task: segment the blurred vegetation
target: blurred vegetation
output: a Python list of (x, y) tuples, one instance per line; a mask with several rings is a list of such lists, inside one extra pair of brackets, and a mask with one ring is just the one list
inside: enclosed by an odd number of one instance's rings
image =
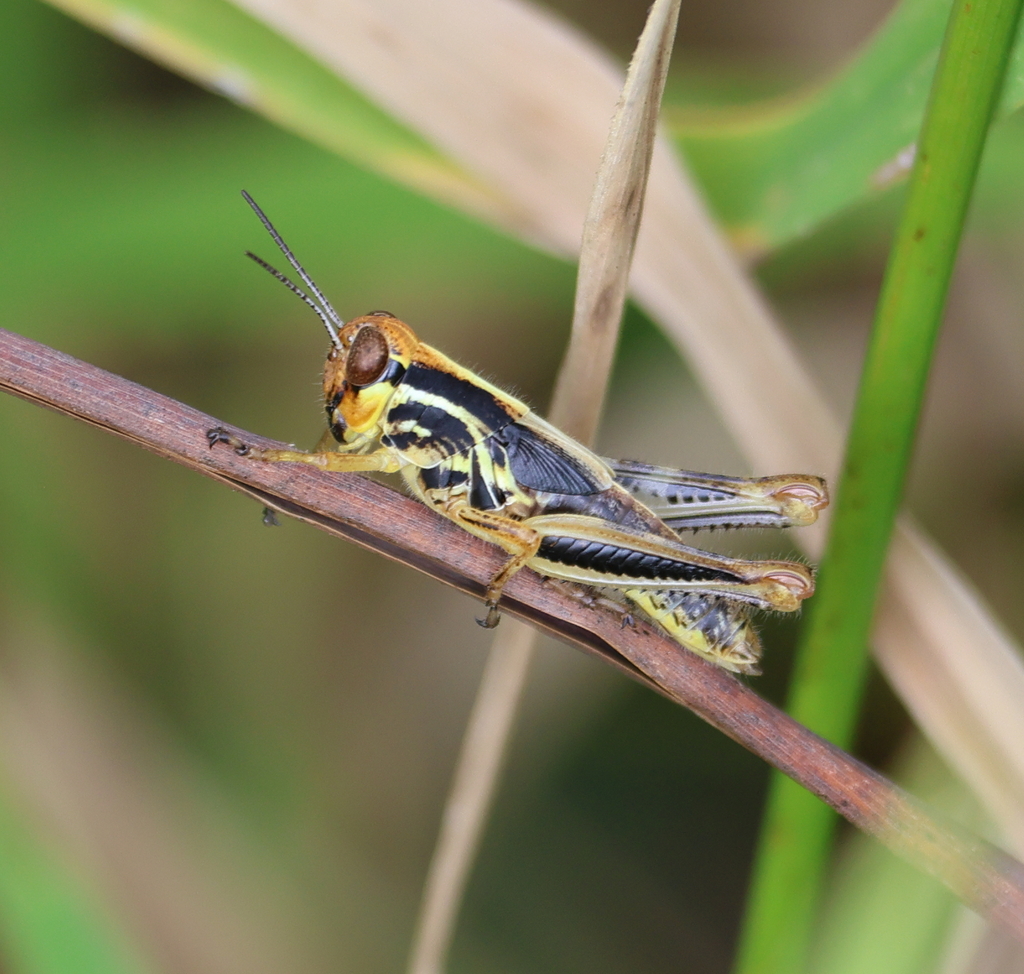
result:
[[(490, 639), (472, 623), (477, 606), (419, 577), (295, 523), (266, 530), (253, 503), (90, 429), (5, 397), (0, 402), (0, 716), (3, 804), (0, 808), (0, 966), (13, 972), (162, 971), (218, 969), (380, 972), (401, 968), (455, 750)], [(574, 269), (349, 164), (144, 61), (34, 0), (0, 4), (1, 323), (260, 433), (307, 445), (319, 438), (318, 376), (324, 337), (308, 310), (240, 256), (243, 250), (269, 251), (261, 229), (237, 194), (244, 187), (264, 206), (343, 316), (384, 306), (414, 324), (427, 340), (543, 407), (569, 325)], [(686, 713), (560, 645), (547, 643), (455, 943), (452, 972), (722, 972), (730, 965), (767, 773), (757, 760)], [(1024, 402), (1021, 397), (1024, 126), (1013, 116), (993, 133), (935, 373), (911, 487), (911, 505), (1018, 635), (1024, 635), (1020, 551), (1024, 525)], [(741, 0), (683, 14), (674, 90), (679, 104), (722, 104), (789, 92), (859, 46), (885, 11), (880, 3), (848, 12), (802, 0), (763, 5)], [(835, 403), (848, 408), (898, 201), (899, 189), (876, 194), (766, 258), (760, 277)], [(635, 310), (628, 318), (601, 446), (606, 453), (737, 474), (744, 467), (680, 362)], [(919, 907), (920, 950), (895, 971), (932, 971), (945, 939), (950, 905), (928, 882), (884, 878), (885, 856), (873, 879)], [(908, 722), (878, 679), (872, 683), (857, 753), (883, 767), (897, 750)], [(863, 911), (853, 893), (834, 902), (829, 969), (875, 971), (885, 943), (907, 943), (908, 924), (873, 926), (880, 953), (839, 967), (835, 943), (859, 944)], [(632, 47), (646, 5), (562, 3), (562, 10), (623, 55)], [(767, 619), (768, 666), (758, 690), (782, 698), (794, 624)], [(727, 539), (731, 551), (785, 554), (785, 538), (756, 533)]]
[[(916, 156), (882, 284), (848, 432), (842, 471), (832, 484), (832, 509), (828, 543), (819, 563), (815, 596), (801, 631), (787, 703), (790, 715), (842, 749), (851, 747), (868, 672), (875, 610), (916, 439), (936, 343), (980, 162), (1002, 91), (1021, 9), (1020, 0), (974, 8), (969, 0), (957, 1), (950, 13), (914, 152)], [(838, 816), (805, 789), (777, 771), (769, 789), (735, 971), (744, 974), (777, 974), (807, 970)], [(902, 6), (883, 32), (890, 38), (907, 7)]]

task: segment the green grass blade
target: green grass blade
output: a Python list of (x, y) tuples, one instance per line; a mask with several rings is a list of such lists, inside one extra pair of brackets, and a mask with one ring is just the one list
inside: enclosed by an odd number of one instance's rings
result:
[[(774, 249), (808, 232), (845, 207), (874, 194), (907, 171), (899, 165), (918, 130), (950, 0), (905, 0), (851, 64), (828, 83), (809, 93), (708, 117), (668, 111), (679, 141), (712, 204), (742, 250), (758, 253)], [(281, 35), (225, 0), (51, 0), (56, 6), (123, 43), (362, 166), (507, 229), (517, 229), (519, 216), (508, 202)], [(1024, 48), (1019, 43), (1012, 59), (1001, 112), (1009, 112), (1024, 104)]]
[(357, 91), (272, 29), (225, 0), (52, 0), (54, 5), (105, 34), (189, 78), (252, 109), (284, 127), (364, 167), (473, 214), (503, 225), (507, 214), (497, 195)]
[[(710, 113), (688, 113), (681, 107), (669, 111), (670, 124), (716, 212), (740, 248), (753, 254), (773, 250), (811, 231), (844, 208), (872, 196), (908, 174), (911, 154), (906, 150), (917, 138), (950, 6), (949, 0), (903, 0), (859, 54), (828, 83), (784, 100)], [(1024, 105), (1024, 45), (1018, 35), (998, 113), (1003, 116)]]
[[(828, 547), (819, 575), (819, 589), (808, 613), (789, 702), (792, 715), (841, 747), (850, 744), (868, 663), (867, 642), (883, 565), (908, 466), (930, 364), (969, 199), (1019, 19), (1022, 0), (991, 0), (985, 4), (956, 0), (926, 116), (907, 201), (884, 282), (853, 419)], [(810, 933), (834, 824), (833, 812), (785, 779), (774, 779), (738, 965), (740, 974), (800, 972), (805, 969)]]
[(10, 799), (5, 788), (6, 782), (0, 782), (0, 932), (2, 936), (5, 968), (23, 974), (140, 974), (144, 969), (90, 893), (68, 867), (45, 845)]
[[(848, 835), (829, 885), (828, 900), (815, 927), (815, 948), (809, 974), (925, 974), (939, 969), (943, 951), (949, 947), (949, 923), (957, 917), (956, 900), (949, 890), (928, 875), (910, 866), (864, 833)], [(901, 786), (950, 817), (982, 832), (985, 828), (976, 800), (920, 736), (915, 735), (899, 756), (893, 776)]]

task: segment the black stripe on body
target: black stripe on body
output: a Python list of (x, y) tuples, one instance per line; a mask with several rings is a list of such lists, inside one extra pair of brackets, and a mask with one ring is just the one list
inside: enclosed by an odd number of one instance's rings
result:
[(569, 537), (548, 536), (542, 539), (537, 555), (549, 561), (613, 575), (656, 580), (668, 580), (686, 582), (714, 581), (727, 582), (742, 582), (741, 578), (727, 571), (682, 561), (602, 542)]
[(426, 404), (414, 400), (400, 403), (389, 410), (386, 421), (388, 426), (402, 422), (413, 422), (429, 435), (424, 435), (416, 431), (400, 432), (382, 436), (381, 442), (400, 451), (415, 446), (437, 445), (447, 457), (465, 452), (475, 445), (476, 440), (465, 422), (455, 414), (440, 407)]
[(437, 368), (424, 366), (414, 362), (406, 370), (403, 382), (404, 386), (435, 395), (470, 413), (479, 423), (490, 431), (495, 431), (509, 424), (513, 419), (491, 392), (470, 381)]
[(595, 481), (593, 473), (558, 445), (518, 423), (511, 423), (493, 435), (488, 442), (496, 462), (502, 451), (507, 452), (510, 467), (517, 483), (521, 486), (544, 492), (566, 495), (588, 495), (600, 492), (605, 486)]
[(418, 469), (417, 476), (420, 484), (424, 490), (447, 490), (463, 487), (468, 483), (467, 500), (473, 508), (481, 510), (497, 510), (504, 506), (508, 498), (506, 492), (488, 478), (480, 463), (479, 447), (465, 455), (444, 461), (434, 467)]
[(506, 499), (504, 491), (488, 481), (480, 467), (478, 451), (473, 451), (471, 462), (469, 504), (477, 510), (495, 510), (503, 507)]
[(425, 490), (453, 488), (465, 484), (468, 479), (467, 471), (454, 469), (450, 463), (444, 462), (434, 467), (428, 468), (420, 468), (418, 475), (420, 483)]

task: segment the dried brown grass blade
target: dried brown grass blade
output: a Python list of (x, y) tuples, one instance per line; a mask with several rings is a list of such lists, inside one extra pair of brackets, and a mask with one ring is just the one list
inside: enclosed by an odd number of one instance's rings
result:
[(569, 346), (556, 383), (550, 414), (552, 422), (584, 444), (591, 445), (597, 429), (618, 338), (635, 245), (640, 227), (659, 114), (678, 17), (679, 3), (659, 0), (652, 7), (633, 58), (611, 128), (584, 226)]
[[(281, 0), (235, 0), (355, 84), (498, 192), (526, 237), (564, 254), (575, 253), (593, 171), (620, 82), (618, 72), (587, 40), (538, 8), (511, 0), (354, 0), (344, 5), (315, 0), (298, 5)], [(801, 471), (835, 475), (841, 444), (840, 427), (791, 346), (705, 212), (672, 150), (662, 142), (656, 147), (648, 189), (647, 216), (636, 246), (633, 293), (685, 356), (755, 470), (765, 473)], [(890, 580), (874, 637), (879, 663), (926, 734), (985, 802), (1016, 849), (1024, 851), (1019, 809), (1024, 783), (1024, 740), (1014, 723), (1003, 723), (1006, 707), (978, 706), (990, 687), (1000, 687), (1000, 700), (1024, 700), (1024, 671), (1017, 649), (937, 550), (903, 523), (890, 558)], [(954, 621), (941, 631), (931, 621), (935, 606), (946, 606)]]
[[(553, 422), (583, 442), (590, 443), (596, 433), (616, 347), (656, 134), (659, 110), (678, 19), (679, 0), (655, 0), (628, 70), (626, 81), (614, 115), (584, 227), (570, 342), (556, 382), (551, 418)], [(490, 808), (521, 700), (538, 633), (516, 620), (509, 620), (494, 641), (458, 757), (452, 788), (447, 797), (439, 838), (430, 864), (410, 955), (409, 974), (439, 974), (443, 971), (464, 890)]]
[(409, 974), (434, 974), (443, 971), (465, 889), (489, 813), (519, 708), (535, 646), (537, 631), (516, 619), (507, 620), (493, 640), (484, 672), (463, 737), (438, 836), (424, 885), (422, 902), (413, 937), (408, 968)]

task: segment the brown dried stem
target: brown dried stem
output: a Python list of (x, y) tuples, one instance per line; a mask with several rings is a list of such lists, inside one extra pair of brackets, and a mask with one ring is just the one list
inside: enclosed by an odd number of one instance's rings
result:
[[(724, 671), (683, 650), (658, 631), (623, 625), (621, 613), (599, 601), (587, 600), (526, 570), (510, 582), (504, 604), (507, 611), (562, 639), (600, 657), (691, 710), (826, 801), (854, 825), (879, 839), (896, 853), (937, 877), (970, 907), (1024, 942), (1024, 866), (992, 846), (935, 816), (887, 780), (800, 725)], [(236, 488), (267, 505), (410, 566), (476, 597), (504, 559), (500, 552), (388, 487), (355, 475), (328, 474), (304, 465), (263, 464), (239, 457), (227, 449), (209, 450), (204, 433), (220, 421), (136, 384), (0, 328), (0, 389), (92, 424)], [(243, 432), (246, 442), (273, 447), (273, 442)]]
[(652, 6), (632, 60), (611, 127), (583, 229), (570, 341), (555, 387), (549, 419), (578, 441), (591, 446), (597, 431), (618, 338), (656, 137), (658, 119), (678, 18), (679, 0), (660, 0)]
[[(597, 430), (614, 357), (657, 130), (659, 111), (678, 19), (679, 0), (656, 0), (649, 12), (616, 109), (584, 225), (570, 341), (555, 386), (550, 415), (552, 422), (581, 442), (591, 446)], [(410, 955), (409, 974), (442, 974), (464, 890), (492, 802), (536, 646), (536, 632), (513, 620), (495, 637), (463, 740), (436, 847), (430, 863)]]
[(442, 974), (467, 883), (491, 809), (510, 739), (513, 733), (536, 646), (536, 630), (517, 619), (506, 620), (494, 636), (486, 664), (465, 729), (434, 850), (424, 884), (421, 905), (410, 950), (408, 974)]

